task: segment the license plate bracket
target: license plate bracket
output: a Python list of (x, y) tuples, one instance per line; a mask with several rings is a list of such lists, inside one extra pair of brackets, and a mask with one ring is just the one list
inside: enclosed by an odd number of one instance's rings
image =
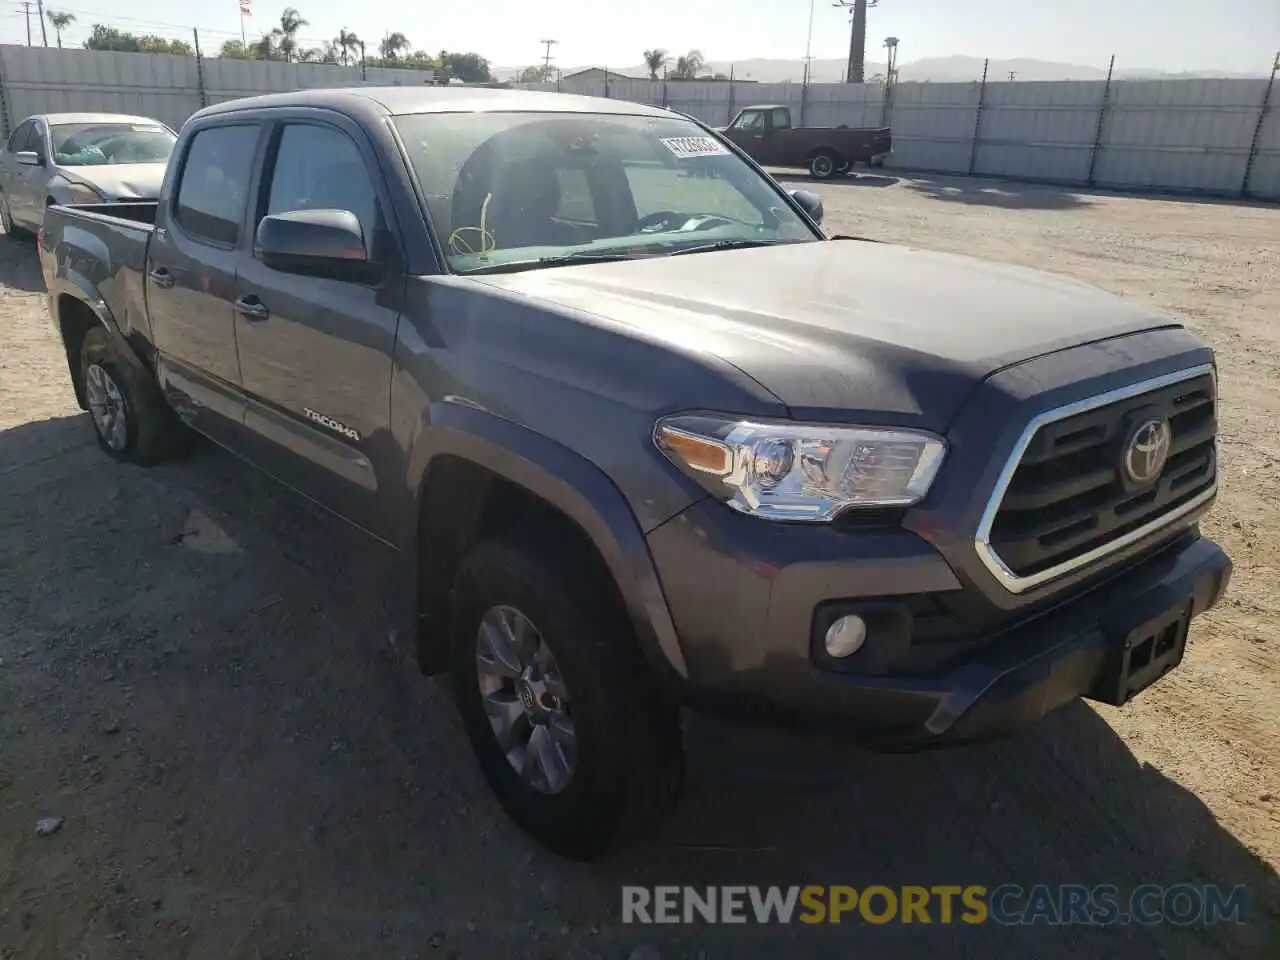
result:
[(1180, 664), (1183, 658), (1194, 601), (1189, 600), (1132, 630), (1112, 647), (1105, 666), (1097, 678), (1088, 696), (1092, 699), (1119, 706), (1126, 703)]

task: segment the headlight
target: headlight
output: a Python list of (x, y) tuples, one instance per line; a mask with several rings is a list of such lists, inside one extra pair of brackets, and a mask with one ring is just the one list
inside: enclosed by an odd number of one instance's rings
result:
[(706, 416), (677, 416), (658, 421), (654, 440), (665, 455), (738, 511), (774, 520), (826, 522), (845, 509), (864, 507), (912, 506), (926, 495), (942, 463), (946, 449), (944, 441), (928, 433), (902, 429), (767, 422), (732, 421)]

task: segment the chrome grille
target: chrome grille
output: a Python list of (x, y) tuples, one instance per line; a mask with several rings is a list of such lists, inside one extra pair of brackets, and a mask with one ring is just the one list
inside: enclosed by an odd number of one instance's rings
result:
[[(1017, 593), (1093, 561), (1189, 514), (1213, 496), (1216, 484), (1216, 391), (1212, 368), (1200, 367), (1130, 387), (1042, 415), (1032, 422), (1016, 447), (984, 515), (976, 545), (985, 564), (1010, 589)], [(1167, 459), (1154, 481), (1138, 482), (1124, 471), (1123, 462), (1129, 443), (1144, 423), (1168, 423)]]

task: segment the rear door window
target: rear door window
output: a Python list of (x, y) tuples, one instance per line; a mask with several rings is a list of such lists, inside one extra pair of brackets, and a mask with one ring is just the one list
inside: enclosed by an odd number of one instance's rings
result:
[(195, 134), (187, 150), (173, 214), (175, 220), (185, 232), (198, 239), (231, 246), (238, 242), (245, 213), (260, 127), (256, 124), (239, 124), (204, 129)]

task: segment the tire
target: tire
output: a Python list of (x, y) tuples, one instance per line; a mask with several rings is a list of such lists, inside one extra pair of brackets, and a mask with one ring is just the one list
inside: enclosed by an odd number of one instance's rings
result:
[(119, 349), (104, 326), (95, 326), (85, 334), (81, 351), (81, 376), (95, 434), (101, 449), (116, 460), (147, 466), (178, 456), (186, 450), (190, 433), (165, 402), (157, 385), (132, 363), (120, 356)]
[[(657, 828), (676, 806), (683, 781), (683, 757), (677, 704), (658, 693), (641, 659), (624, 612), (601, 600), (609, 592), (581, 573), (589, 565), (572, 560), (581, 553), (553, 530), (503, 536), (480, 543), (464, 561), (455, 585), (452, 615), (452, 674), (459, 711), (482, 772), (507, 815), (542, 845), (573, 860), (593, 860)], [(541, 672), (546, 688), (564, 694), (558, 719), (545, 723), (544, 744), (554, 744), (564, 765), (558, 790), (539, 764), (526, 765), (535, 750), (524, 750), (527, 774), (520, 772), (500, 742), (485, 705), (487, 696), (509, 716), (525, 709), (523, 729), (530, 730), (530, 746), (538, 728), (527, 709), (537, 693), (514, 704), (506, 691), (482, 693), (481, 683), (497, 679), (479, 658), (488, 651), (480, 630), (501, 610), (510, 625), (512, 609), (524, 617), (551, 658), (551, 670)], [(575, 736), (567, 742), (555, 733), (557, 723), (566, 719)]]
[(819, 180), (828, 180), (836, 175), (841, 162), (840, 158), (832, 151), (824, 150), (815, 154), (809, 161), (809, 171), (812, 178)]

